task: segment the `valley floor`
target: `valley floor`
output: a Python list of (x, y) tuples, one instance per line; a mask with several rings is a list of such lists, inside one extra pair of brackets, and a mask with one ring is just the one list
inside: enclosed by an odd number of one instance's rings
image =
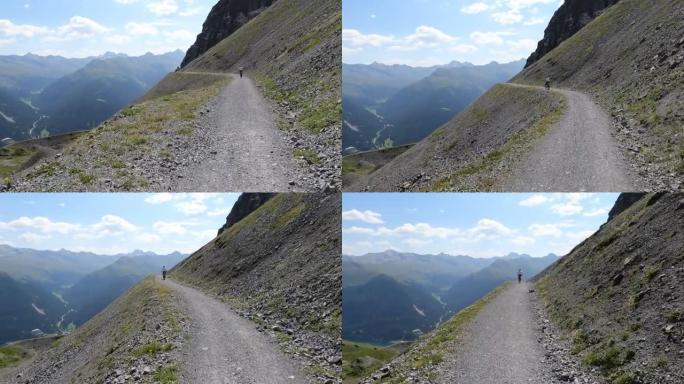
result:
[(309, 382), (298, 367), (298, 363), (285, 355), (273, 339), (257, 330), (254, 323), (240, 317), (225, 304), (195, 289), (168, 280), (159, 282), (178, 293), (185, 307), (185, 314), (191, 318), (190, 338), (183, 351), (181, 382), (185, 383), (256, 384), (304, 383)]

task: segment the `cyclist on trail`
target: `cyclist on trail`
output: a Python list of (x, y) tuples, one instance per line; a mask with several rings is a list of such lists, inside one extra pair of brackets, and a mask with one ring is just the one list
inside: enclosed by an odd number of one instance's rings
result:
[(518, 280), (519, 285), (522, 281), (522, 271), (523, 270), (519, 269), (517, 274)]
[(546, 90), (550, 90), (551, 86), (551, 78), (549, 77), (547, 77), (545, 81), (545, 86)]
[(163, 280), (166, 280), (167, 271), (165, 266), (163, 266), (162, 269), (162, 274)]
[(239, 69), (240, 77), (243, 78), (244, 67), (240, 67)]

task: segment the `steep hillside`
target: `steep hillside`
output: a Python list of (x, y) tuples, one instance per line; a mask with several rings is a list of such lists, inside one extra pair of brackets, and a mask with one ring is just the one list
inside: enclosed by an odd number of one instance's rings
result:
[(608, 7), (613, 5), (620, 0), (566, 0), (554, 14), (544, 33), (544, 38), (539, 42), (536, 50), (530, 55), (525, 66), (528, 67), (533, 64), (581, 29), (598, 16)]
[(344, 114), (342, 134), (342, 143), (343, 153), (352, 153), (361, 150), (366, 150), (370, 148), (376, 148), (376, 141), (378, 146), (382, 146), (385, 144), (377, 141), (378, 132), (385, 126), (384, 119), (365, 108), (355, 99), (347, 96), (343, 96), (343, 108)]
[(402, 340), (415, 340), (424, 332), (431, 331), (441, 319), (444, 309), (442, 304), (434, 297), (416, 284), (401, 283), (385, 275), (377, 275), (365, 284), (343, 288), (342, 294), (343, 298), (342, 307), (344, 318), (342, 333), (343, 339), (360, 342), (366, 342), (383, 345)]
[(40, 114), (45, 116), (36, 125), (32, 131), (34, 135), (54, 135), (94, 128), (125, 106), (142, 96), (165, 76), (176, 68), (182, 57), (182, 53), (178, 51), (160, 55), (147, 54), (139, 57), (119, 57), (93, 60), (84, 67), (50, 84), (38, 95), (33, 98), (33, 103), (39, 108)]
[(470, 107), (422, 141), (383, 167), (365, 177), (360, 178), (352, 185), (345, 185), (346, 191), (388, 191), (425, 190), (442, 191), (459, 190), (478, 191), (503, 189), (503, 181), (533, 147), (535, 142), (547, 132), (552, 124), (559, 119), (564, 109), (562, 96), (534, 89), (517, 87), (509, 85), (497, 85), (482, 96)]
[(258, 15), (274, 2), (273, 0), (220, 0), (212, 9), (203, 26), (202, 31), (198, 36), (195, 43), (191, 46), (182, 62), (181, 67), (185, 66), (227, 37)]
[(367, 175), (381, 168), (406, 151), (413, 147), (412, 144), (403, 146), (393, 147), (377, 150), (355, 153), (343, 157), (342, 162), (342, 173), (343, 185), (353, 185), (359, 178)]
[(180, 357), (179, 349), (184, 342), (183, 333), (187, 322), (178, 308), (177, 299), (171, 291), (150, 277), (132, 289), (95, 317), (71, 334), (53, 343), (52, 347), (40, 353), (30, 364), (0, 372), (0, 381), (9, 383), (28, 382), (39, 384), (76, 382), (89, 384), (100, 383), (119, 383), (133, 381), (146, 383), (172, 382), (176, 379)]
[(680, 194), (649, 194), (611, 218), (600, 230), (547, 270), (537, 283), (553, 321), (563, 329), (574, 345), (573, 351), (581, 356), (587, 365), (597, 368), (614, 383), (676, 383), (684, 381), (683, 358), (681, 351), (682, 329), (684, 318), (684, 249), (684, 197)]
[[(339, 184), (341, 114), (340, 81), (341, 49), (341, 2), (333, 0), (311, 2), (300, 0), (279, 0), (179, 71), (166, 77), (135, 105), (125, 109), (85, 137), (78, 139), (62, 153), (42, 160), (35, 166), (16, 175), (11, 182), (14, 190), (139, 191), (197, 190), (197, 183), (183, 181), (200, 175), (206, 188), (215, 189), (206, 179), (224, 183), (219, 188), (258, 191), (266, 189), (282, 191), (335, 189)], [(241, 172), (251, 171), (249, 182), (262, 185), (242, 189), (230, 184), (230, 162), (242, 161), (255, 144), (249, 135), (253, 130), (250, 124), (267, 131), (259, 140), (273, 139), (252, 155), (261, 169), (273, 169), (275, 164), (284, 168), (279, 174), (292, 174), (289, 186), (287, 180), (276, 188), (264, 184), (252, 167)], [(231, 88), (233, 75), (239, 67), (245, 67), (249, 78), (255, 78), (261, 87), (261, 92), (271, 102), (267, 106), (248, 78)], [(256, 99), (238, 111), (226, 117), (224, 112), (237, 105), (241, 105)], [(278, 146), (278, 157), (269, 151)], [(235, 100), (248, 92), (251, 97)], [(238, 113), (244, 115), (237, 119), (230, 119)], [(295, 188), (297, 182), (304, 184)]]
[(598, 17), (552, 51), (522, 72), (514, 81), (527, 84), (543, 85), (543, 79), (550, 76), (559, 87), (576, 89), (594, 95), (605, 110), (613, 116), (614, 124), (612, 132), (640, 175), (656, 190), (680, 190), (684, 173), (684, 135), (681, 130), (684, 118), (684, 39), (681, 32), (684, 27), (681, 16), (684, 11), (684, 4), (680, 1), (661, 1), (647, 2), (636, 0), (623, 0), (606, 10)]
[(341, 312), (340, 217), (341, 198), (339, 194), (279, 194), (227, 229), (215, 239), (181, 263), (170, 273), (173, 278), (197, 287), (220, 298), (245, 317), (278, 333), (282, 348), (311, 367), (308, 371), (331, 378), (339, 376)]
[(32, 338), (31, 331), (37, 328), (46, 333), (57, 333), (60, 317), (66, 313), (65, 305), (55, 296), (36, 283), (15, 280), (5, 273), (0, 273), (0, 313), (0, 345), (10, 341)]

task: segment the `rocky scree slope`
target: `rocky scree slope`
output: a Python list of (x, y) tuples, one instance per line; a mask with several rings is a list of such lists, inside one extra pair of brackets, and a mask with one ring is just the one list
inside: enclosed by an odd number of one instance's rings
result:
[(230, 35), (262, 12), (275, 1), (273, 0), (220, 0), (212, 9), (203, 25), (202, 31), (197, 37), (196, 41), (188, 50), (185, 57), (182, 62), (181, 67), (184, 67), (222, 40)]
[(684, 22), (681, 16), (684, 12), (684, 2), (661, 0), (648, 2), (637, 0), (622, 0), (605, 10), (598, 17), (518, 75), (513, 81), (527, 84), (542, 85), (546, 77), (552, 77), (554, 86), (574, 89), (592, 95), (613, 118), (612, 132), (636, 173), (655, 191), (681, 189), (684, 176), (684, 133), (681, 128), (684, 122)]
[(610, 383), (681, 383), (684, 379), (684, 267), (684, 194), (648, 194), (630, 205), (623, 199), (615, 215), (594, 234), (542, 274), (537, 284), (550, 318), (572, 344), (572, 352), (581, 357), (585, 365), (599, 371)]
[(279, 118), (279, 126), (290, 135), (290, 143), (294, 155), (304, 163), (314, 178), (325, 180), (333, 186), (340, 186), (341, 107), (341, 2), (337, 0), (323, 0), (314, 2), (303, 0), (278, 0), (255, 18), (186, 66), (182, 71), (213, 72), (236, 72), (239, 67), (245, 67), (250, 76), (255, 77), (265, 96), (271, 100)]
[(218, 237), (173, 269), (171, 273), (173, 278), (198, 288), (221, 299), (242, 316), (253, 321), (258, 329), (277, 338), (284, 351), (302, 363), (312, 382), (337, 382), (340, 373), (341, 325), (341, 241), (339, 232), (341, 199), (339, 194), (282, 194), (274, 197), (242, 219), (225, 230)]
[(578, 31), (602, 13), (602, 11), (618, 2), (620, 0), (566, 0), (555, 13), (545, 31), (543, 39), (538, 43), (538, 47), (530, 56), (525, 67), (529, 67)]
[(0, 382), (22, 384), (27, 383), (38, 384), (79, 382), (88, 384), (136, 382), (149, 383), (161, 382), (163, 377), (175, 378), (176, 366), (181, 359), (180, 350), (185, 341), (183, 335), (187, 332), (188, 322), (179, 310), (179, 303), (173, 293), (150, 277), (119, 298), (102, 312), (71, 334), (55, 342), (51, 348), (39, 353), (31, 363), (17, 368), (0, 372)]
[(501, 190), (506, 179), (535, 144), (561, 116), (564, 106), (563, 96), (552, 92), (544, 92), (536, 89), (516, 87), (503, 84), (492, 88), (465, 111), (437, 130), (433, 134), (368, 176), (358, 178), (353, 185), (344, 187), (349, 191), (417, 191), (421, 190), (440, 191), (466, 191)]

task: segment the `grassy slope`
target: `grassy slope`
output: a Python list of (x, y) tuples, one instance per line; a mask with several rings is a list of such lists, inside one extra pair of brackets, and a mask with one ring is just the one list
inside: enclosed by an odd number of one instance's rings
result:
[(351, 185), (357, 180), (359, 176), (365, 176), (379, 169), (401, 154), (413, 147), (414, 144), (356, 153), (344, 157), (342, 165), (343, 181), (344, 185)]
[(344, 341), (342, 346), (343, 364), (343, 382), (346, 384), (352, 384), (357, 383), (362, 379), (379, 369), (388, 362), (398, 355), (405, 352), (410, 346), (410, 343), (402, 343), (384, 347), (374, 345), (366, 343)]
[(307, 0), (280, 0), (254, 19), (187, 66), (183, 71), (197, 71), (236, 72), (238, 67), (243, 66), (256, 77), (268, 97), (279, 103), (286, 103), (298, 113), (294, 129), (303, 128), (315, 133), (333, 127), (339, 131), (341, 119), (341, 2), (337, 0), (321, 0), (314, 3)]
[[(549, 310), (551, 318), (574, 343), (573, 352), (580, 354), (588, 365), (598, 367), (612, 383), (631, 383), (639, 371), (643, 372), (642, 382), (680, 382), (684, 377), (681, 367), (682, 355), (675, 353), (682, 348), (672, 340), (664, 330), (668, 324), (676, 324), (684, 320), (681, 297), (684, 293), (681, 283), (684, 260), (683, 243), (684, 213), (680, 195), (648, 195), (606, 224), (596, 233), (545, 272), (537, 284)], [(682, 339), (680, 330), (672, 336), (676, 339)], [(667, 353), (670, 348), (675, 352)]]
[[(167, 288), (160, 285), (152, 278), (148, 278), (124, 294), (102, 312), (71, 334), (54, 343), (53, 348), (38, 355), (35, 361), (30, 364), (31, 372), (40, 376), (50, 372), (51, 377), (58, 377), (75, 382), (92, 383), (101, 382), (116, 369), (127, 371), (127, 367), (141, 358), (163, 351), (170, 351), (174, 346), (160, 340), (177, 338), (181, 331), (180, 322), (183, 316), (174, 303), (171, 292)], [(60, 364), (56, 372), (52, 372), (57, 362), (65, 359), (70, 362)], [(152, 378), (148, 376), (144, 382), (151, 382)], [(160, 367), (158, 373), (167, 367)]]
[(407, 374), (413, 371), (417, 371), (417, 377), (435, 378), (432, 369), (444, 361), (444, 352), (456, 352), (459, 337), (464, 328), (471, 322), (484, 307), (506, 288), (506, 283), (491, 292), (476, 302), (460, 311), (450, 319), (441, 324), (438, 328), (416, 343), (406, 352), (392, 362), (392, 376), (379, 381), (381, 383), (405, 383)]
[(344, 187), (357, 190), (370, 185), (372, 190), (424, 190), (433, 191), (456, 190), (497, 190), (508, 170), (514, 169), (515, 163), (523, 159), (536, 140), (542, 137), (550, 125), (558, 119), (563, 109), (563, 100), (561, 95), (537, 90), (498, 84), (480, 98), (469, 108), (421, 142), (366, 178), (362, 178), (354, 185)]
[[(149, 186), (149, 181), (138, 170), (130, 166), (130, 159), (143, 153), (156, 159), (174, 160), (174, 154), (165, 148), (165, 143), (172, 144), (176, 136), (187, 137), (194, 133), (193, 121), (197, 110), (217, 94), (229, 82), (229, 78), (222, 76), (194, 74), (171, 74), (168, 78), (179, 79), (178, 83), (172, 85), (157, 86), (140, 103), (126, 108), (116, 117), (91, 132), (79, 136), (64, 151), (60, 158), (48, 158), (20, 176), (30, 179), (40, 179), (48, 183), (53, 179), (58, 180), (62, 190), (82, 191), (101, 190), (111, 183), (123, 191), (144, 190)], [(77, 164), (85, 162), (95, 169), (87, 173)]]
[(681, 104), (684, 97), (684, 62), (674, 66), (671, 61), (684, 54), (681, 31), (684, 26), (681, 21), (684, 4), (680, 1), (661, 1), (623, 0), (615, 5), (543, 58), (517, 76), (514, 81), (529, 84), (542, 85), (545, 78), (549, 76), (562, 87), (574, 88), (597, 95), (604, 108), (615, 116), (633, 120), (636, 126), (623, 143), (638, 152), (637, 159), (643, 162), (659, 164), (662, 173), (684, 174), (684, 135), (681, 128), (684, 121), (684, 111)]

